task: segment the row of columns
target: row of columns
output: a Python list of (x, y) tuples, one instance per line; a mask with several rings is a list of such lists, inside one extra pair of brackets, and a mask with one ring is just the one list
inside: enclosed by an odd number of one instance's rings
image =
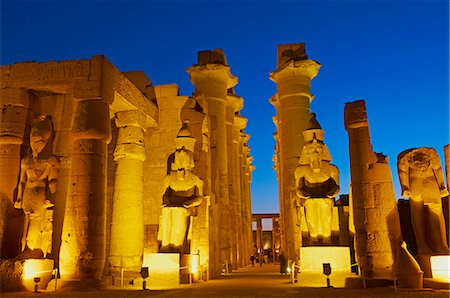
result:
[(249, 145), (242, 134), (246, 122), (242, 120), (239, 112), (243, 107), (243, 99), (235, 95), (232, 88), (237, 84), (237, 78), (231, 74), (230, 68), (227, 64), (223, 51), (219, 50), (199, 52), (198, 63), (186, 69), (195, 88), (195, 92), (204, 94), (207, 104), (207, 109), (210, 122), (212, 186), (216, 201), (215, 213), (218, 217), (218, 247), (216, 260), (221, 266), (215, 266), (216, 270), (213, 275), (219, 274), (222, 266), (227, 266), (226, 270), (240, 267), (249, 257), (248, 246), (251, 238), (239, 236), (246, 230), (246, 236), (251, 228), (250, 177), (250, 169), (249, 150), (243, 149)]

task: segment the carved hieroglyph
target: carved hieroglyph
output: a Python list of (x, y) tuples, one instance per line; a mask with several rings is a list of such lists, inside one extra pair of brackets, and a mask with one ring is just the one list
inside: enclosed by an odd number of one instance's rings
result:
[(410, 198), (411, 217), (419, 255), (430, 255), (433, 253), (439, 253), (448, 254), (447, 238), (441, 198), (449, 194), (445, 186), (443, 174), (438, 154), (435, 149), (426, 147), (405, 150), (399, 154), (397, 166), (403, 196)]
[(346, 103), (344, 113), (345, 128), (348, 132), (349, 142), (352, 199), (355, 230), (355, 245), (357, 260), (363, 275), (368, 278), (392, 278), (392, 270), (396, 249), (401, 242), (401, 232), (391, 172), (387, 160), (387, 156), (373, 152), (370, 140), (370, 136), (366, 111), (365, 101), (360, 100), (354, 102)]
[(190, 136), (189, 126), (189, 122), (185, 121), (182, 128), (181, 128), (175, 141), (176, 145), (176, 152), (170, 156), (168, 164), (170, 167), (168, 175), (164, 178), (163, 185), (164, 183), (165, 193), (163, 197), (163, 204), (160, 227), (161, 252), (182, 252), (184, 242), (189, 225), (189, 215), (195, 215), (195, 207), (201, 204), (203, 197), (203, 181), (191, 171), (194, 167), (194, 161), (193, 156), (196, 139)]
[(20, 179), (18, 188), (17, 199), (14, 206), (18, 209), (23, 209), (25, 214), (22, 243), (22, 252), (27, 248), (31, 250), (40, 250), (45, 258), (47, 254), (51, 252), (51, 243), (53, 231), (53, 208), (54, 204), (51, 197), (55, 194), (57, 179), (58, 161), (54, 156), (42, 155), (44, 149), (48, 144), (53, 131), (51, 119), (45, 116), (40, 116), (32, 127), (30, 134), (30, 145), (33, 153), (21, 160), (21, 166)]
[(294, 173), (298, 197), (303, 200), (300, 204), (305, 206), (306, 220), (310, 237), (310, 244), (316, 243), (321, 237), (323, 243), (331, 243), (332, 211), (334, 203), (334, 198), (339, 192), (339, 173), (336, 166), (330, 164), (331, 156), (326, 146), (323, 142), (324, 131), (319, 128), (306, 130), (303, 132), (305, 143), (300, 157), (299, 164)]

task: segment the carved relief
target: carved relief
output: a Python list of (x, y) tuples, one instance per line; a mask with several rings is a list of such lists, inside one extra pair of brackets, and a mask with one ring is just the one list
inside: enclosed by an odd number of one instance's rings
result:
[(32, 150), (32, 154), (22, 159), (21, 164), (20, 178), (15, 208), (23, 210), (25, 214), (23, 238), (22, 239), (22, 256), (26, 256), (26, 249), (32, 250), (40, 250), (44, 258), (51, 252), (51, 242), (53, 230), (53, 196), (56, 191), (57, 178), (59, 163), (56, 157), (44, 151), (48, 144), (53, 132), (52, 123), (50, 117), (46, 116), (41, 116), (34, 124), (30, 133), (30, 145)]

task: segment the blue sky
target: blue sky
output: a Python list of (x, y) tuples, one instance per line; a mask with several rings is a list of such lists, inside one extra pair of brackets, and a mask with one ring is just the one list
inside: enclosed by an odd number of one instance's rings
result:
[(223, 48), (232, 72), (240, 80), (234, 91), (244, 98), (245, 104), (242, 114), (249, 118), (247, 133), (251, 134), (250, 145), (256, 169), (253, 173), (252, 190), (253, 213), (278, 212), (278, 186), (272, 166), (275, 127), (271, 121), (276, 111), (267, 101), (276, 91), (276, 85), (268, 79), (269, 72), (276, 69), (277, 44), (305, 42), (308, 56), (322, 65), (318, 76), (312, 81), (312, 92), (315, 96), (311, 106), (325, 132), (325, 141), (340, 172), (341, 193), (347, 193), (350, 178), (347, 135), (343, 123), (344, 102), (366, 99), (373, 149), (389, 156), (397, 198), (400, 194), (396, 165), (397, 156), (402, 150), (424, 146), (434, 147), (443, 159), (443, 146), (449, 143), (449, 2), (444, 0), (350, 1), (325, 0), (311, 1), (127, 1), (100, 0), (94, 1), (46, 1), (0, 0), (1, 34), (0, 61), (2, 65), (33, 60), (40, 62), (54, 60), (87, 59), (94, 55), (103, 54), (121, 71), (143, 70), (155, 84), (178, 83), (182, 95), (192, 95), (193, 88), (185, 69), (196, 62), (198, 50)]

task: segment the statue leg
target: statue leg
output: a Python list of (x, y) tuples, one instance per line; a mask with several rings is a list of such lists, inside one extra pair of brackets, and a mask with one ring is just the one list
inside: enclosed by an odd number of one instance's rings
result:
[(445, 223), (441, 204), (437, 203), (428, 203), (428, 212), (431, 230), (433, 236), (436, 252), (437, 253), (442, 253), (449, 254), (449, 249), (447, 245), (447, 239)]
[(171, 208), (169, 207), (163, 207), (162, 209), (161, 224), (161, 230), (162, 228), (161, 235), (161, 248), (163, 248), (167, 247), (170, 243), (170, 232), (172, 228), (171, 227)]
[(431, 251), (427, 244), (425, 232), (424, 207), (423, 201), (420, 195), (419, 197), (411, 198), (410, 199), (411, 217), (413, 226), (414, 234), (415, 235), (418, 252), (419, 255), (423, 254), (424, 255), (430, 255)]
[(24, 212), (24, 222), (22, 238), (21, 243), (22, 247), (22, 251), (24, 251), (27, 243), (27, 237), (29, 228), (30, 220), (30, 212)]
[(186, 208), (182, 207), (174, 207), (176, 208), (172, 208), (172, 228), (170, 232), (171, 232), (171, 243), (176, 247), (181, 247), (183, 244), (185, 236), (187, 229), (187, 220), (188, 212)]
[(323, 238), (323, 243), (331, 244), (331, 238), (332, 222), (333, 200), (328, 198), (325, 198), (321, 200), (321, 211), (322, 217), (321, 222), (322, 226)]
[(309, 233), (310, 241), (308, 242), (313, 243), (317, 242), (318, 237), (317, 224), (317, 219), (318, 213), (317, 202), (313, 199), (307, 199), (304, 204), (306, 221)]

